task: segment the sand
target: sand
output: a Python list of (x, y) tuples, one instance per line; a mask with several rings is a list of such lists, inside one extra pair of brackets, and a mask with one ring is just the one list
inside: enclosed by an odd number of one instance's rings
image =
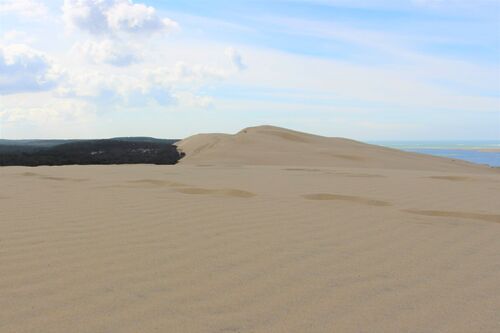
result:
[[(175, 166), (127, 165), (122, 166), (0, 167), (0, 332), (388, 332), (500, 332), (500, 174), (494, 169), (420, 155), (402, 153), (349, 141), (310, 136), (273, 128), (280, 133), (282, 143), (275, 135), (252, 133), (253, 139), (238, 144), (236, 136), (206, 135), (188, 139), (181, 146), (199, 151)], [(361, 157), (362, 161), (322, 154), (322, 159), (308, 150), (311, 160), (292, 159), (295, 141), (288, 134), (310, 141), (300, 143), (311, 146), (318, 140), (317, 151), (324, 152), (322, 141), (337, 142), (334, 154)], [(259, 147), (272, 149), (282, 146), (281, 158), (264, 152), (265, 158), (255, 150)], [(221, 153), (220, 143), (234, 149)], [(373, 150), (386, 155), (372, 156)], [(403, 158), (416, 159), (413, 165)]]
[(367, 168), (403, 169), (418, 170), (456, 171), (461, 172), (465, 171), (474, 172), (485, 168), (465, 161), (407, 152), (389, 148), (367, 144), (343, 138), (336, 138), (324, 137), (290, 130), (272, 126), (259, 126), (245, 129), (234, 135), (222, 134), (198, 134), (183, 140), (177, 143), (178, 147), (188, 155), (181, 160), (181, 164), (268, 165), (289, 165)]

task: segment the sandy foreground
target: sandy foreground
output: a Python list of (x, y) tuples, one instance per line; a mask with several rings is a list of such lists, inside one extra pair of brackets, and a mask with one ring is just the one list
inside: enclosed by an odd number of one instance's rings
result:
[(208, 164), (194, 158), (174, 166), (80, 166), (28, 168), (18, 167), (0, 167), (0, 332), (361, 332), (500, 332), (500, 174), (492, 169), (467, 165), (444, 172), (442, 162), (431, 157), (427, 166), (422, 161), (414, 168), (400, 164), (399, 169), (360, 163), (349, 166), (288, 164), (286, 157), (278, 165), (217, 163), (214, 157)]

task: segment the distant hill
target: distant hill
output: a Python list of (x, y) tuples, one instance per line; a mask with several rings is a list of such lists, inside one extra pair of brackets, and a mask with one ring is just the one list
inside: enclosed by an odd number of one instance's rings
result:
[(175, 164), (183, 156), (177, 150), (176, 146), (171, 143), (177, 140), (168, 140), (149, 138), (113, 138), (115, 139), (92, 140), (20, 140), (12, 144), (0, 143), (0, 166), (28, 166), (51, 165), (70, 165), (77, 164), (81, 165), (94, 164)]

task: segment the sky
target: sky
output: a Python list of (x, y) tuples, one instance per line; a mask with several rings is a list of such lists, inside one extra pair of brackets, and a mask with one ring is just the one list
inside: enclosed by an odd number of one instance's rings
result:
[(500, 140), (500, 0), (213, 0), (209, 1), (163, 0), (0, 0), (0, 139), (63, 138), (104, 138), (120, 136), (150, 136), (164, 138), (181, 138), (200, 132), (236, 132), (245, 127), (268, 124), (324, 135), (366, 140)]

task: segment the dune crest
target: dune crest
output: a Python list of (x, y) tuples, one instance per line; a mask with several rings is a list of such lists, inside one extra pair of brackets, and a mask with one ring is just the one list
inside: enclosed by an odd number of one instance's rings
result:
[(198, 134), (187, 138), (177, 143), (178, 148), (187, 155), (179, 163), (184, 164), (196, 164), (203, 163), (237, 165), (284, 165), (307, 166), (329, 166), (367, 168), (426, 170), (466, 172), (475, 171), (479, 172), (493, 169), (462, 161), (401, 151), (342, 138), (320, 136), (268, 125), (246, 128), (233, 135), (227, 134)]

